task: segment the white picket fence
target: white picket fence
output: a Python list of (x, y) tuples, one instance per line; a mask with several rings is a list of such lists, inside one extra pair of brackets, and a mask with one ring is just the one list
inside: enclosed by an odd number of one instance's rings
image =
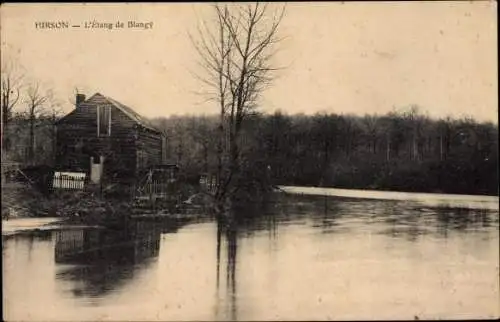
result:
[(73, 172), (55, 172), (53, 180), (53, 188), (58, 189), (81, 190), (83, 190), (85, 185), (86, 175), (85, 173)]

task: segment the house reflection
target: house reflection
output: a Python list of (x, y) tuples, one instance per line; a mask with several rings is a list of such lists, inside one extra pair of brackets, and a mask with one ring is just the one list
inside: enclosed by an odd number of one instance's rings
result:
[(64, 265), (64, 270), (58, 273), (55, 278), (72, 282), (72, 292), (74, 296), (83, 297), (99, 297), (119, 287), (131, 279), (137, 271), (145, 267), (158, 256), (162, 227), (152, 222), (135, 222), (130, 224), (124, 229), (120, 230), (98, 229), (77, 229), (60, 231), (56, 232), (55, 255), (55, 262), (59, 265)]

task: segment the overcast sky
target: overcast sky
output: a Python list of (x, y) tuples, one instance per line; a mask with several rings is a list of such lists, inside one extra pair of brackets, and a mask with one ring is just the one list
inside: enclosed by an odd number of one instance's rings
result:
[[(262, 110), (272, 112), (277, 109), (290, 113), (312, 113), (320, 111), (339, 113), (384, 113), (398, 107), (416, 104), (433, 116), (472, 116), (479, 120), (496, 121), (498, 116), (498, 103), (496, 2), (423, 2), (289, 3), (280, 33), (288, 38), (279, 45), (276, 61), (287, 68), (282, 71), (272, 87), (264, 93), (261, 105)], [(79, 5), (27, 4), (1, 5), (2, 61), (15, 59), (23, 66), (27, 77), (40, 81), (46, 88), (52, 88), (67, 110), (72, 109), (68, 101), (77, 86), (88, 95), (99, 92), (127, 104), (148, 117), (182, 114), (215, 113), (218, 108), (195, 93), (201, 85), (190, 72), (196, 70), (196, 54), (188, 37), (188, 31), (194, 31), (198, 20), (211, 15), (210, 7), (205, 4), (179, 4)], [(148, 30), (66, 29), (36, 29), (34, 23), (48, 21), (69, 21), (72, 25), (92, 21), (115, 23), (121, 21), (153, 22), (153, 28)]]

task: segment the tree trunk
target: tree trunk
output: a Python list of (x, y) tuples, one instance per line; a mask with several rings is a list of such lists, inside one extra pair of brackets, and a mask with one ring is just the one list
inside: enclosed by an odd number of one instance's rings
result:
[(443, 138), (441, 134), (439, 138), (440, 140), (439, 139), (440, 144), (439, 147), (440, 151), (439, 149), (440, 153), (440, 161), (443, 161)]
[(29, 133), (29, 142), (28, 159), (28, 163), (30, 164), (34, 164), (34, 159), (35, 141), (34, 126), (35, 120), (34, 116), (30, 116)]
[(203, 153), (204, 163), (203, 168), (205, 173), (208, 173), (208, 144), (206, 141), (203, 147)]
[(413, 145), (412, 143), (413, 147), (413, 160), (418, 160), (418, 150), (417, 141), (417, 137), (416, 133), (414, 133), (413, 138)]
[(387, 135), (386, 146), (386, 160), (387, 162), (390, 161), (390, 139), (389, 135)]

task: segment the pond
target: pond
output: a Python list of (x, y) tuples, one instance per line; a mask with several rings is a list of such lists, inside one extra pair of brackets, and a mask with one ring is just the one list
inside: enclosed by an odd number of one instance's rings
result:
[(175, 221), (158, 222), (138, 221), (121, 230), (78, 228), (3, 236), (4, 320), (92, 321), (99, 320), (129, 321), (186, 320), (309, 320), (370, 319), (499, 318), (499, 206), (469, 209), (455, 206), (449, 200), (442, 206), (407, 200), (359, 199), (338, 197), (286, 195), (279, 194), (265, 210), (242, 212), (238, 223), (226, 226), (209, 219), (195, 222)]

